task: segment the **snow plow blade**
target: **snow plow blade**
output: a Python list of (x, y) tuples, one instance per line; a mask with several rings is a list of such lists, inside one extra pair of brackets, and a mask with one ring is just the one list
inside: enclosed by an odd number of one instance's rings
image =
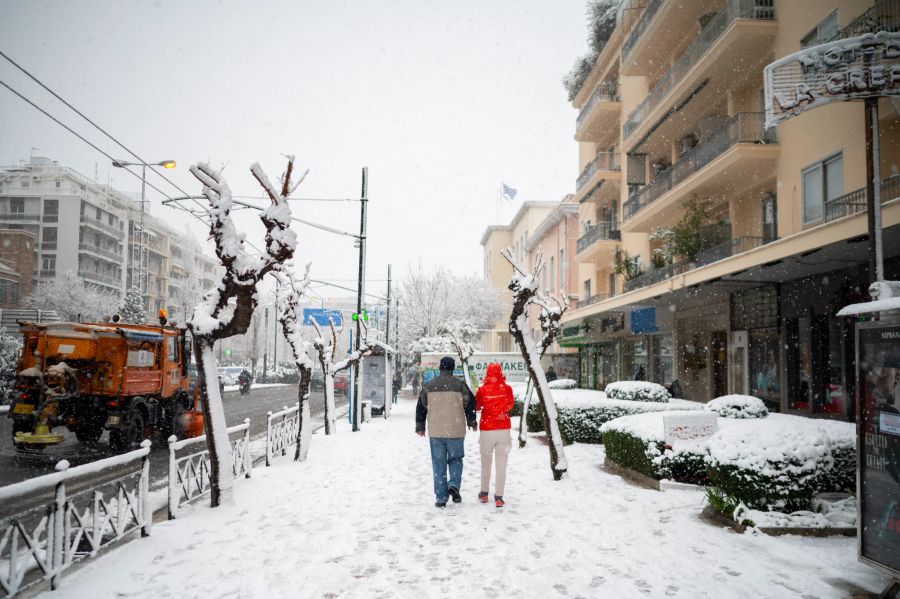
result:
[(64, 435), (51, 433), (46, 425), (38, 425), (34, 433), (22, 432), (17, 432), (14, 436), (14, 444), (18, 444), (36, 446), (41, 446), (54, 445), (60, 443), (64, 440)]

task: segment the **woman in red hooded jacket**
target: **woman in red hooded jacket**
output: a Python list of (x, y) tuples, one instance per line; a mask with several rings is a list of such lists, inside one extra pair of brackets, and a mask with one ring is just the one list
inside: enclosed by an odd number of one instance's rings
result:
[(496, 460), (496, 473), (494, 498), (496, 507), (504, 507), (503, 497), (506, 475), (507, 459), (511, 449), (510, 421), (509, 412), (514, 404), (512, 389), (506, 382), (499, 363), (492, 363), (488, 365), (486, 376), (483, 383), (478, 389), (476, 395), (476, 410), (481, 412), (480, 426), (481, 484), (479, 499), (482, 503), (487, 503), (492, 461)]

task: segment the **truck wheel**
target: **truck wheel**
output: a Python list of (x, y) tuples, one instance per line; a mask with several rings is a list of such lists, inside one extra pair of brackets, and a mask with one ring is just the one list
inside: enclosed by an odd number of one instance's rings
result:
[(110, 444), (113, 449), (118, 452), (128, 451), (135, 448), (143, 441), (144, 437), (145, 419), (142, 411), (136, 406), (131, 406), (127, 412), (124, 427), (110, 432)]
[(162, 441), (165, 442), (169, 436), (173, 435), (179, 440), (186, 439), (186, 430), (185, 409), (181, 401), (176, 400), (173, 404), (171, 416), (167, 418), (167, 423), (165, 427), (162, 431)]

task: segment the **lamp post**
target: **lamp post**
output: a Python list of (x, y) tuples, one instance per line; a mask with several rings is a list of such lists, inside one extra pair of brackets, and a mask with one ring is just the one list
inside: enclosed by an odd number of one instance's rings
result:
[[(138, 232), (139, 236), (139, 244), (132, 251), (132, 288), (138, 290), (146, 299), (147, 291), (147, 255), (145, 221), (145, 204), (146, 170), (147, 166), (158, 166), (168, 169), (176, 168), (175, 160), (166, 160), (155, 163), (133, 162), (128, 162), (120, 160), (114, 160), (111, 165), (118, 168), (124, 168), (130, 166), (142, 166), (142, 182), (140, 206), (140, 219)], [(136, 263), (137, 261), (137, 281), (135, 275)], [(134, 259), (137, 253), (137, 260)]]

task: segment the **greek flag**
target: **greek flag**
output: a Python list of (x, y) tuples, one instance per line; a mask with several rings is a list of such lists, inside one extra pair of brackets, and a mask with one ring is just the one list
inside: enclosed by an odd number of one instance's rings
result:
[(502, 187), (502, 195), (505, 199), (509, 200), (513, 200), (517, 194), (517, 190), (509, 186), (504, 183), (501, 183)]

